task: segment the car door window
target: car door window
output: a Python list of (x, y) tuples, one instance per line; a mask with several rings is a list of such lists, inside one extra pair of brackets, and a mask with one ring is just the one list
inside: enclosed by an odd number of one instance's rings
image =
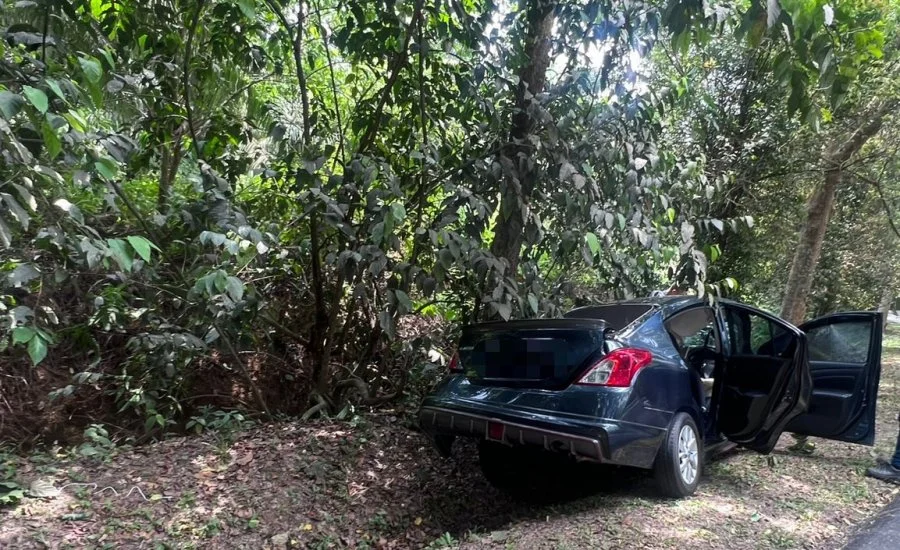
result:
[(749, 314), (750, 336), (749, 340), (750, 350), (753, 355), (763, 355), (763, 346), (772, 341), (773, 337), (771, 323), (768, 319), (754, 314)]
[(781, 325), (761, 315), (741, 309), (730, 308), (726, 310), (725, 321), (730, 343), (730, 350), (733, 355), (747, 355), (785, 358), (790, 356), (793, 351), (794, 336)]
[(733, 308), (726, 309), (725, 322), (729, 340), (729, 350), (732, 355), (753, 355), (751, 343), (752, 326), (749, 312)]
[(788, 428), (792, 432), (842, 441), (872, 445), (875, 440), (875, 416), (881, 366), (880, 355), (881, 351), (883, 318), (879, 312), (839, 312), (805, 323), (799, 327), (806, 335), (807, 353), (812, 385), (812, 390), (807, 411), (792, 421)]
[(868, 320), (856, 322), (845, 322), (820, 326), (807, 331), (808, 348), (810, 360), (859, 365), (862, 366), (867, 362), (871, 339), (872, 323)]
[(666, 326), (679, 352), (686, 359), (692, 350), (706, 349), (712, 352), (718, 351), (719, 347), (718, 340), (714, 326), (715, 315), (711, 309), (704, 307), (699, 307), (677, 314), (666, 321)]

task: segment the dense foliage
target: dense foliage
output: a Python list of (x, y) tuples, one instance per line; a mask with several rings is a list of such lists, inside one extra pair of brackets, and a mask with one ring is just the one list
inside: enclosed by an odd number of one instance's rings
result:
[(888, 304), (897, 286), (896, 184), (893, 115), (896, 99), (896, 6), (885, 0), (832, 4), (817, 0), (715, 2), (570, 0), (387, 2), (308, 0), (2, 0), (0, 53), (0, 407), (16, 413), (0, 423), (2, 437), (58, 439), (96, 420), (153, 437), (166, 429), (205, 427), (217, 408), (239, 408), (264, 414), (335, 414), (412, 395), (444, 361), (447, 330), (468, 320), (555, 315), (571, 305), (679, 287), (706, 295), (735, 294), (774, 309), (792, 289), (787, 271), (814, 274), (793, 258), (807, 198), (834, 172), (841, 144), (858, 145), (840, 158), (836, 205), (809, 302), (815, 310)]

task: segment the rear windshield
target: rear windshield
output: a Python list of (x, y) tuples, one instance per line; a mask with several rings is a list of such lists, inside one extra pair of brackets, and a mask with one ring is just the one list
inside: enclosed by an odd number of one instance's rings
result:
[(464, 332), (458, 352), (461, 365), (470, 379), (525, 383), (531, 385), (554, 386), (567, 383), (592, 355), (602, 352), (604, 342), (602, 330), (579, 327), (551, 326), (523, 328), (487, 330), (483, 327), (476, 327)]
[(650, 310), (653, 305), (645, 304), (606, 304), (608, 305), (589, 306), (576, 309), (565, 314), (564, 317), (569, 318), (601, 319), (607, 322), (610, 328), (616, 331), (619, 331), (627, 326)]

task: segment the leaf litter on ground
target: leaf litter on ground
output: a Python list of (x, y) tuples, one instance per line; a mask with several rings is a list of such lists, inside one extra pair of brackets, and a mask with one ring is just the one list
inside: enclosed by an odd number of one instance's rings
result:
[[(213, 435), (172, 439), (122, 452), (107, 461), (83, 457), (58, 459), (53, 474), (23, 458), (19, 470), (32, 475), (27, 496), (18, 506), (0, 510), (0, 548), (82, 547), (109, 544), (120, 547), (138, 546), (148, 540), (177, 547), (218, 548), (252, 547), (391, 548), (457, 547), (466, 548), (684, 548), (700, 540), (709, 549), (804, 548), (834, 548), (840, 545), (856, 525), (875, 514), (898, 493), (897, 489), (864, 477), (865, 468), (872, 463), (871, 448), (819, 439), (813, 456), (798, 456), (785, 451), (792, 438), (785, 436), (774, 453), (775, 460), (740, 450), (709, 465), (697, 496), (675, 502), (656, 497), (649, 477), (597, 469), (591, 494), (543, 504), (517, 502), (494, 490), (479, 473), (475, 446), (462, 442), (449, 459), (439, 458), (422, 435), (406, 427), (392, 414), (373, 414), (357, 426), (346, 422), (278, 423), (239, 433), (227, 445)], [(897, 433), (896, 412), (900, 407), (900, 354), (885, 355), (878, 408), (877, 451), (889, 455)]]

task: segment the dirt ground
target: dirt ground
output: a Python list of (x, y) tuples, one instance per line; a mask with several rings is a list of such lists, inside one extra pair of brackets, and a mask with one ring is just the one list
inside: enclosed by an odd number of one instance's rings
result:
[(450, 460), (437, 457), (421, 435), (409, 429), (401, 418), (385, 414), (339, 423), (283, 423), (267, 425), (228, 438), (213, 435), (173, 439), (133, 449), (120, 449), (100, 458), (74, 458), (62, 452), (9, 459), (21, 482), (46, 481), (62, 491), (54, 498), (26, 498), (17, 507), (0, 510), (0, 548), (502, 548), (632, 548), (669, 549), (702, 546), (709, 549), (839, 548), (860, 522), (873, 515), (899, 493), (896, 488), (867, 479), (863, 473), (877, 455), (890, 456), (897, 433), (896, 413), (900, 408), (900, 337), (895, 335), (885, 340), (876, 448), (818, 440), (814, 456), (795, 456), (784, 451), (792, 438), (784, 436), (776, 452), (767, 457), (740, 450), (709, 465), (696, 497), (676, 501), (657, 498), (646, 475), (597, 468), (595, 476), (573, 484), (581, 493), (562, 503), (538, 505), (515, 502), (492, 489), (479, 474), (472, 445), (461, 445)]

